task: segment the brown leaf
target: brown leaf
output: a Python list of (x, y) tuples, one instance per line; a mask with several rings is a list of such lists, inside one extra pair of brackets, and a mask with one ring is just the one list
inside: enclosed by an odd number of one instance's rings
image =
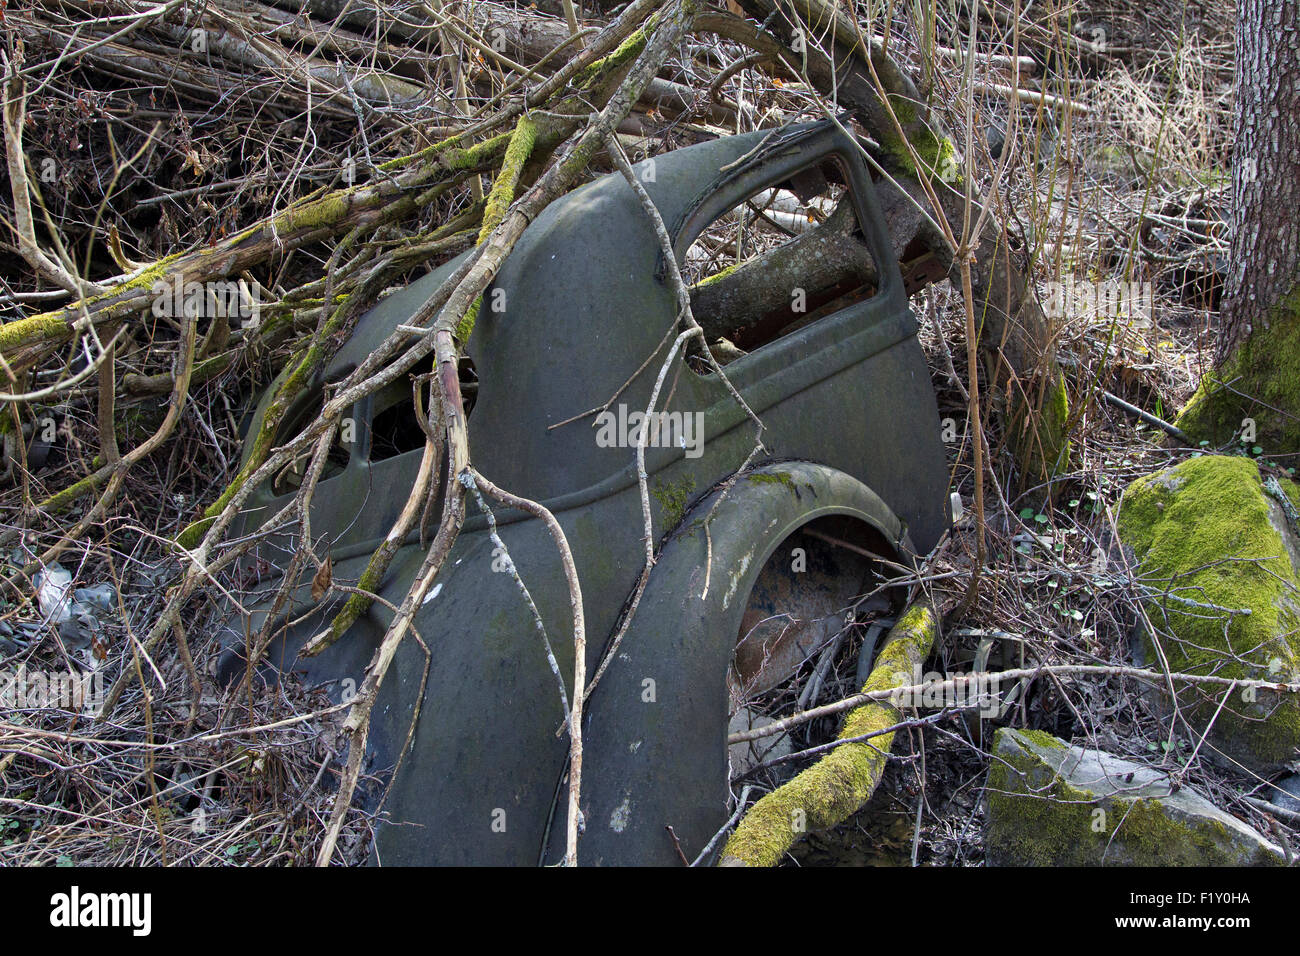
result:
[(329, 589), (332, 581), (332, 558), (327, 556), (312, 580), (311, 594), (313, 601), (320, 601)]

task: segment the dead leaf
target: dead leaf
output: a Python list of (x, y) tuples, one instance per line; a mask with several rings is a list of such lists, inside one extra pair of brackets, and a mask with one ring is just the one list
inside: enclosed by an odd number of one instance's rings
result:
[(320, 601), (329, 589), (332, 581), (332, 558), (327, 556), (312, 580), (311, 594), (313, 601)]

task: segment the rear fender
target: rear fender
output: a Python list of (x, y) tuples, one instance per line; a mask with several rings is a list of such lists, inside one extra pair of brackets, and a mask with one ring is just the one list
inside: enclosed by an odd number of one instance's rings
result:
[[(663, 548), (632, 623), (586, 709), (582, 796), (585, 831), (579, 843), (579, 861), (588, 864), (678, 865), (680, 861), (665, 827), (671, 826), (688, 857), (698, 854), (728, 816), (727, 732), (728, 712), (726, 677), (750, 590), (763, 566), (788, 536), (820, 516), (846, 515), (865, 523), (882, 535), (900, 559), (908, 560), (912, 550), (905, 529), (879, 496), (851, 475), (805, 461), (767, 465), (740, 477), (704, 526), (721, 493), (717, 491), (700, 501)], [(546, 855), (557, 861), (563, 854), (563, 805), (567, 797), (562, 790)]]

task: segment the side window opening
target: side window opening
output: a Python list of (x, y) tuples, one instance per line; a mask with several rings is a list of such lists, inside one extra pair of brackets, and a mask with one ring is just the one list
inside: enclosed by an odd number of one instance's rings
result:
[[(323, 389), (316, 389), (313, 393), (297, 403), (282, 420), (273, 447), (282, 446), (297, 437), (315, 421), (324, 407), (325, 397)], [(286, 465), (272, 478), (272, 492), (277, 495), (283, 495), (299, 490), (310, 463), (311, 451), (310, 447)], [(323, 482), (342, 473), (349, 461), (351, 450), (350, 444), (344, 441), (342, 430), (337, 430), (325, 464), (317, 482)]]
[[(720, 365), (732, 361), (875, 294), (878, 284), (877, 268), (860, 227), (846, 177), (833, 157), (771, 188), (760, 190), (710, 224), (687, 250), (682, 273), (690, 289), (693, 314), (704, 329), (710, 350)], [(709, 368), (697, 344), (687, 363), (703, 374)]]
[[(426, 435), (417, 418), (413, 387), (416, 381), (422, 382), (422, 406), (428, 403), (427, 376), (433, 371), (434, 360), (432, 355), (413, 366), (408, 375), (401, 377), (376, 394), (371, 429), (370, 461), (376, 462), (424, 449), (426, 441)], [(466, 416), (470, 414), (477, 397), (477, 378), (472, 360), (463, 356), (459, 369), (459, 375)]]

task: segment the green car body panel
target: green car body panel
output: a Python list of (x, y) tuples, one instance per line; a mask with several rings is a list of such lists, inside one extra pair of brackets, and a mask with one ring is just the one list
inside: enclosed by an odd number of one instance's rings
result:
[[(611, 667), (588, 704), (579, 863), (676, 865), (669, 824), (688, 853), (697, 853), (727, 817), (726, 673), (749, 588), (783, 538), (818, 516), (845, 515), (872, 527), (900, 557), (929, 551), (947, 527), (946, 471), (935, 398), (887, 233), (857, 147), (828, 122), (719, 139), (658, 156), (644, 185), (673, 234), (679, 259), (703, 227), (747, 196), (833, 157), (849, 179), (861, 229), (880, 271), (877, 294), (782, 337), (725, 366), (726, 375), (764, 422), (767, 457), (733, 484), (708, 521), (712, 555), (706, 592), (704, 516), (753, 447), (753, 426), (716, 377), (681, 368), (664, 411), (703, 414), (703, 445), (689, 456), (680, 447), (647, 448), (646, 462), (659, 556), (644, 597)], [(591, 418), (551, 427), (608, 401), (653, 353), (675, 321), (675, 302), (652, 226), (627, 183), (617, 175), (599, 178), (552, 204), (528, 227), (489, 289), (466, 351), (475, 364), (479, 388), (470, 419), (471, 457), (479, 470), (502, 488), (545, 503), (565, 529), (582, 583), (591, 675), (620, 620), (644, 564), (643, 523), (633, 447), (601, 447)], [(511, 575), (492, 572), (500, 563), (472, 496), (464, 529), (413, 622), (431, 657), (423, 700), (417, 700), (427, 661), (417, 641), (403, 641), (372, 714), (367, 768), (381, 784), (361, 794), (359, 803), (382, 812), (370, 858), (380, 864), (536, 865), (562, 857), (567, 737), (556, 736), (563, 717), (557, 686), (532, 616)], [(356, 433), (346, 465), (317, 486), (311, 531), (328, 542), (336, 581), (354, 581), (399, 514), (419, 467), (419, 450), (371, 461), (372, 396), (353, 408)], [(312, 606), (306, 579), (295, 592), (294, 626), (282, 628), (264, 666), (296, 671), (339, 696), (359, 684), (392, 613), (378, 603), (336, 644), (310, 660), (295, 656), (303, 642), (327, 625), (346, 595)], [(540, 521), (502, 508), (495, 513), (499, 534), (532, 594), (566, 681), (572, 678), (572, 618), (557, 550)], [(453, 260), (382, 301), (361, 319), (316, 386), (342, 378), (419, 307), (461, 260)], [(258, 547), (263, 579), (238, 597), (251, 616), (230, 615), (225, 673), (241, 674), (248, 635), (260, 628), (293, 540), (270, 538)], [(396, 605), (404, 596), (425, 553), (413, 536), (395, 558), (379, 593)], [(241, 525), (249, 532), (290, 499), (263, 487), (252, 495)], [(647, 407), (657, 362), (617, 398), (631, 410)], [(269, 400), (269, 389), (251, 420), (256, 428)], [(418, 702), (418, 722), (398, 766)]]

